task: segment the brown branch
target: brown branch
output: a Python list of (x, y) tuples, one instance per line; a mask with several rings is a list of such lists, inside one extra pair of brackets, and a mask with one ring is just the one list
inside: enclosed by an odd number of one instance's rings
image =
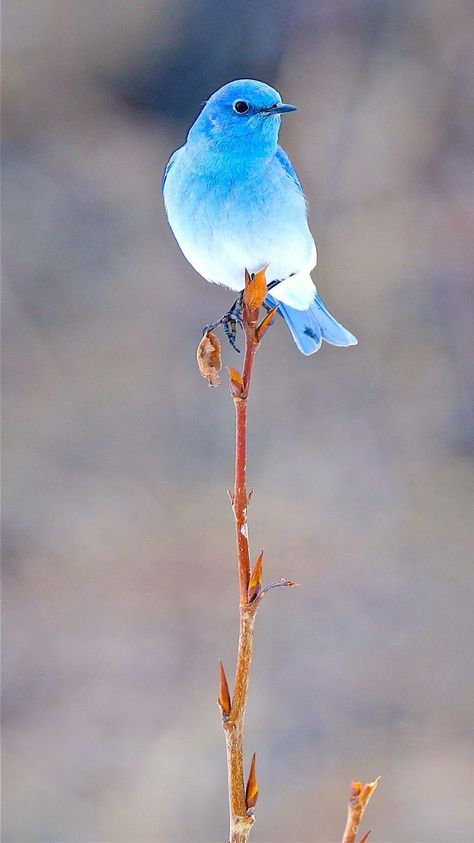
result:
[[(247, 515), (248, 506), (252, 492), (248, 495), (246, 486), (247, 468), (247, 405), (255, 356), (264, 335), (272, 323), (276, 310), (270, 311), (257, 326), (259, 312), (266, 296), (267, 289), (264, 269), (251, 277), (245, 272), (245, 287), (242, 299), (242, 318), (245, 341), (245, 349), (242, 373), (228, 366), (230, 388), (235, 408), (235, 471), (233, 492), (228, 492), (234, 513), (239, 589), (240, 626), (233, 695), (231, 700), (224, 666), (220, 662), (218, 701), (221, 711), (226, 742), (230, 822), (230, 843), (247, 843), (254, 820), (254, 811), (258, 796), (255, 756), (253, 754), (247, 784), (244, 777), (243, 752), (244, 722), (253, 650), (253, 635), (256, 612), (266, 592), (282, 586), (293, 587), (298, 584), (285, 578), (262, 587), (263, 551), (259, 556), (251, 573)], [(347, 822), (342, 843), (356, 843), (356, 836), (367, 804), (378, 783), (379, 779), (363, 786), (360, 782), (352, 782)], [(221, 365), (219, 340), (209, 330), (199, 344), (197, 356), (200, 371), (213, 387), (218, 385)], [(367, 843), (367, 833), (360, 843)]]
[(243, 761), (243, 731), (253, 649), (253, 634), (255, 617), (262, 593), (261, 584), (263, 554), (258, 559), (251, 579), (251, 567), (248, 534), (247, 513), (250, 496), (247, 492), (247, 405), (255, 356), (263, 336), (272, 322), (274, 314), (267, 314), (261, 324), (257, 325), (260, 307), (265, 299), (267, 289), (264, 270), (251, 278), (246, 272), (242, 306), (242, 316), (245, 341), (245, 348), (242, 374), (229, 367), (230, 387), (235, 409), (235, 471), (233, 492), (230, 496), (234, 513), (239, 589), (240, 626), (237, 659), (231, 708), (229, 716), (223, 719), (226, 740), (230, 817), (230, 843), (246, 843), (254, 820), (254, 810), (258, 794), (255, 760), (253, 756), (247, 784), (245, 784)]
[[(353, 781), (351, 785), (351, 792), (348, 805), (348, 814), (347, 821), (342, 841), (342, 843), (356, 843), (357, 833), (366, 808), (372, 794), (379, 784), (380, 776), (374, 781), (364, 785), (358, 781)], [(367, 841), (368, 832), (360, 842)]]
[(247, 605), (248, 586), (250, 575), (250, 562), (247, 517), (248, 497), (246, 487), (247, 449), (247, 403), (254, 360), (259, 344), (256, 334), (256, 320), (249, 322), (250, 313), (245, 308), (243, 313), (245, 337), (245, 352), (242, 376), (242, 387), (239, 395), (233, 395), (235, 410), (235, 473), (233, 499), (240, 595), (240, 606)]
[(230, 820), (230, 843), (246, 843), (254, 820), (253, 815), (253, 810), (247, 806), (243, 764), (243, 740), (244, 720), (251, 666), (253, 646), (253, 631), (256, 608), (252, 607), (241, 607), (238, 651), (237, 662), (231, 712), (228, 720), (223, 722), (226, 742)]
[(247, 512), (249, 499), (246, 486), (247, 452), (247, 403), (255, 355), (259, 345), (256, 329), (258, 308), (251, 311), (244, 302), (242, 311), (245, 339), (244, 363), (240, 383), (229, 372), (235, 411), (235, 467), (233, 499), (240, 602), (240, 620), (238, 650), (231, 711), (229, 719), (224, 723), (227, 757), (230, 818), (230, 843), (246, 843), (254, 820), (253, 809), (248, 810), (243, 765), (243, 730), (253, 648), (253, 634), (256, 606), (248, 603), (248, 592), (250, 577), (250, 557), (248, 535)]

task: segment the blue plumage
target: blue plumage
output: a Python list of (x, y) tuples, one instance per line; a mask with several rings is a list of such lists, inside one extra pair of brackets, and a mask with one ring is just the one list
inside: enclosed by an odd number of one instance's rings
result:
[(316, 248), (308, 227), (306, 202), (301, 185), (288, 157), (277, 143), (282, 114), (296, 109), (283, 103), (278, 92), (263, 83), (252, 80), (240, 80), (225, 85), (210, 98), (188, 133), (187, 142), (170, 157), (163, 178), (163, 194), (169, 222), (183, 253), (198, 272), (207, 280), (240, 291), (243, 287), (243, 269), (255, 272), (267, 264), (267, 282), (276, 282), (267, 301), (276, 303), (300, 350), (306, 355), (315, 352), (324, 340), (335, 345), (353, 345), (357, 340), (332, 317), (316, 292), (310, 273), (316, 264)]
[(323, 340), (335, 346), (348, 346), (357, 344), (357, 339), (339, 323), (331, 315), (316, 291), (314, 301), (308, 309), (303, 311), (278, 302), (269, 294), (266, 299), (266, 303), (271, 307), (278, 305), (278, 311), (286, 322), (298, 348), (304, 355), (311, 355), (319, 349)]

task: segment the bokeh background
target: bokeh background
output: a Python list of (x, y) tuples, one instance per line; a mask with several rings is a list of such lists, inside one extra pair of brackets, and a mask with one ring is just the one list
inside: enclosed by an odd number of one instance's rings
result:
[[(202, 282), (181, 256), (164, 218), (159, 185), (164, 164), (209, 93), (232, 78), (258, 77), (274, 85), (301, 110), (285, 120), (281, 138), (304, 183), (320, 255), (317, 283), (332, 312), (360, 337), (357, 349), (323, 348), (316, 357), (302, 358), (281, 323), (268, 336), (257, 360), (250, 425), (251, 536), (255, 554), (265, 546), (267, 578), (292, 577), (302, 588), (271, 594), (258, 616), (255, 663), (247, 719), (247, 760), (257, 750), (261, 792), (254, 841), (335, 841), (343, 829), (350, 778), (384, 778), (366, 818), (379, 842), (471, 841), (473, 824), (473, 517), (473, 292), (474, 6), (458, 0), (5, 0), (3, 11), (3, 145), (4, 393), (5, 397), (3, 839), (11, 843), (149, 843), (226, 840), (227, 806), (224, 746), (215, 699), (218, 656), (232, 673), (237, 623), (232, 517), (225, 490), (232, 482), (233, 410), (226, 386), (211, 392), (196, 370), (195, 349), (202, 325), (225, 311), (233, 296)], [(225, 363), (237, 365), (233, 351), (225, 349)]]

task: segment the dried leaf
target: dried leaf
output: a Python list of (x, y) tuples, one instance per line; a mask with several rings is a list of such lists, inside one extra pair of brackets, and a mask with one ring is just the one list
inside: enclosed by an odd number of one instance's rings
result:
[(221, 370), (221, 346), (218, 337), (209, 330), (202, 338), (197, 349), (197, 358), (198, 366), (202, 376), (207, 379), (211, 387), (217, 387), (220, 383), (219, 371)]
[(231, 393), (234, 397), (241, 397), (243, 392), (244, 386), (243, 380), (241, 375), (237, 370), (232, 367), (226, 367), (229, 375), (229, 381)]
[(219, 686), (218, 703), (221, 709), (222, 715), (225, 719), (229, 717), (231, 709), (231, 702), (229, 690), (224, 668), (222, 661), (219, 660)]
[(256, 756), (254, 752), (252, 759), (246, 790), (246, 804), (248, 809), (254, 809), (257, 802), (259, 790), (256, 775)]
[(253, 279), (246, 270), (245, 275), (245, 288), (243, 294), (243, 304), (251, 311), (257, 311), (262, 304), (267, 294), (267, 286), (265, 274), (268, 265), (263, 268), (254, 274)]
[(259, 556), (256, 562), (250, 578), (248, 589), (248, 603), (251, 603), (255, 599), (259, 592), (261, 587), (263, 572), (263, 550)]
[(258, 342), (262, 339), (268, 329), (273, 323), (276, 313), (278, 309), (278, 305), (272, 309), (268, 312), (256, 330)]

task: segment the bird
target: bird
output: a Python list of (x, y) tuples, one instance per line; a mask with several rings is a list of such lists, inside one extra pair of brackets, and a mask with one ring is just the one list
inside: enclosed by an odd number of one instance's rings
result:
[(178, 244), (187, 260), (204, 279), (239, 292), (244, 289), (244, 269), (253, 274), (265, 267), (268, 291), (265, 303), (268, 308), (276, 307), (286, 323), (299, 350), (305, 355), (311, 355), (320, 348), (323, 340), (335, 346), (357, 345), (357, 339), (331, 315), (318, 293), (310, 274), (317, 262), (316, 246), (308, 226), (308, 208), (301, 184), (289, 158), (278, 142), (282, 115), (298, 110), (296, 106), (284, 103), (278, 91), (263, 82), (249, 79), (230, 81), (219, 89), (206, 101), (187, 135), (186, 143), (172, 154), (164, 171), (162, 189), (167, 218)]

